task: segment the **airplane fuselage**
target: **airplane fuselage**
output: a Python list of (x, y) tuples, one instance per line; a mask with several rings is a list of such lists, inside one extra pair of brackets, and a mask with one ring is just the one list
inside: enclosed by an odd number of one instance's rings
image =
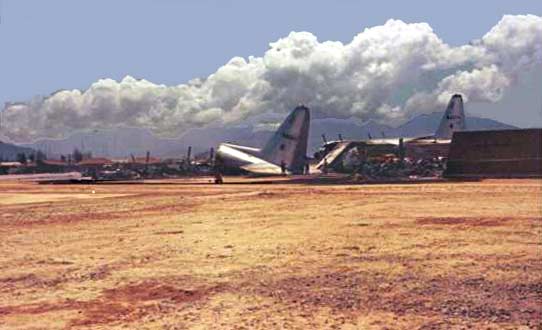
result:
[(237, 145), (230, 143), (221, 143), (217, 149), (217, 161), (225, 172), (247, 172), (259, 175), (278, 175), (290, 173), (299, 173), (303, 171), (306, 163), (306, 152), (307, 148), (310, 116), (309, 109), (303, 106), (298, 106), (289, 114), (279, 128), (262, 149)]

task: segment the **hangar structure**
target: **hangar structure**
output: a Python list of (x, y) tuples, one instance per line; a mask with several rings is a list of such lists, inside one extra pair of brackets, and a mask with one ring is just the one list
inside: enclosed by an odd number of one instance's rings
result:
[(444, 176), (451, 178), (476, 178), (497, 177), (502, 178), (519, 177), (542, 177), (542, 128), (534, 129), (493, 130), (485, 131), (470, 131), (454, 132), (448, 158), (447, 166)]

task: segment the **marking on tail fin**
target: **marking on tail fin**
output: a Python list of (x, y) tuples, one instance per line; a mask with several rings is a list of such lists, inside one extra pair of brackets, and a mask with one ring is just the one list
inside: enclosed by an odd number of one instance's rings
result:
[(288, 134), (289, 133), (283, 133), (282, 136), (283, 137), (290, 140), (296, 140), (296, 137), (293, 136)]

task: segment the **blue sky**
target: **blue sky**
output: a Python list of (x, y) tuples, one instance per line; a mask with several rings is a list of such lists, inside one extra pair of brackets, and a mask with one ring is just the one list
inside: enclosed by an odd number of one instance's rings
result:
[[(58, 89), (84, 89), (99, 78), (120, 79), (127, 75), (169, 85), (182, 83), (196, 77), (207, 76), (234, 56), (261, 56), (272, 42), (292, 31), (310, 31), (321, 40), (335, 40), (348, 42), (364, 28), (382, 24), (391, 17), (408, 22), (428, 22), (439, 37), (451, 45), (460, 45), (482, 36), (506, 14), (542, 14), (542, 1), (379, 1), (373, 2), (351, 1), (232, 1), (189, 0), (185, 1), (162, 0), (144, 1), (139, 0), (91, 1), (60, 0), (56, 1), (0, 0), (1, 19), (0, 30), (1, 49), (0, 62), (0, 102), (28, 100), (35, 95), (46, 95)], [(474, 105), (471, 112), (526, 127), (542, 125), (542, 102), (539, 91), (542, 86), (538, 75), (526, 73), (518, 86), (513, 88), (499, 104)], [(512, 113), (506, 110), (511, 106), (522, 107), (523, 111)]]

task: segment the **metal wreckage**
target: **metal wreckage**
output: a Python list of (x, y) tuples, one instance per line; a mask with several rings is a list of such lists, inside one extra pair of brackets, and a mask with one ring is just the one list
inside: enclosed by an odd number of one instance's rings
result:
[(222, 171), (228, 173), (242, 172), (254, 175), (278, 175), (337, 172), (358, 174), (368, 179), (376, 179), (382, 177), (430, 177), (441, 176), (445, 168), (445, 162), (453, 132), (466, 129), (462, 97), (457, 94), (451, 98), (440, 124), (434, 135), (421, 137), (357, 140), (324, 141), (324, 145), (315, 153), (314, 158), (306, 157), (311, 114), (306, 106), (299, 106), (293, 110), (262, 149), (255, 148), (226, 143), (220, 144), (217, 150), (217, 163)]
[(463, 101), (461, 95), (455, 93), (450, 100), (438, 127), (433, 135), (416, 137), (390, 138), (359, 140), (339, 140), (327, 142), (324, 136), (324, 144), (314, 157), (319, 160), (315, 167), (324, 173), (330, 171), (356, 174), (360, 178), (367, 180), (376, 180), (380, 178), (396, 178), (441, 177), (445, 170), (448, 153), (454, 132), (465, 130), (466, 125)]
[[(451, 97), (439, 125), (434, 134), (427, 136), (354, 140), (343, 140), (341, 136), (336, 141), (326, 141), (312, 157), (307, 157), (310, 123), (310, 110), (302, 105), (295, 108), (285, 119), (263, 148), (257, 148), (222, 142), (217, 149), (210, 148), (210, 152), (192, 158), (190, 146), (186, 158), (177, 160), (163, 160), (151, 158), (149, 151), (145, 158), (132, 156), (131, 160), (123, 162), (97, 158), (83, 160), (77, 163), (42, 161), (39, 167), (50, 173), (61, 173), (72, 172), (78, 174), (78, 178), (50, 177), (44, 178), (39, 174), (41, 181), (104, 181), (131, 180), (143, 178), (168, 178), (180, 176), (205, 176), (214, 175), (216, 184), (223, 182), (222, 174), (247, 174), (255, 176), (265, 176), (309, 174), (322, 178), (330, 172), (348, 174), (357, 181), (363, 182), (410, 181), (431, 178), (542, 177), (542, 129), (528, 129), (481, 131), (467, 131), (462, 95), (456, 94)], [(25, 172), (31, 165), (9, 169), (9, 173), (18, 174), (41, 173), (35, 170)]]

